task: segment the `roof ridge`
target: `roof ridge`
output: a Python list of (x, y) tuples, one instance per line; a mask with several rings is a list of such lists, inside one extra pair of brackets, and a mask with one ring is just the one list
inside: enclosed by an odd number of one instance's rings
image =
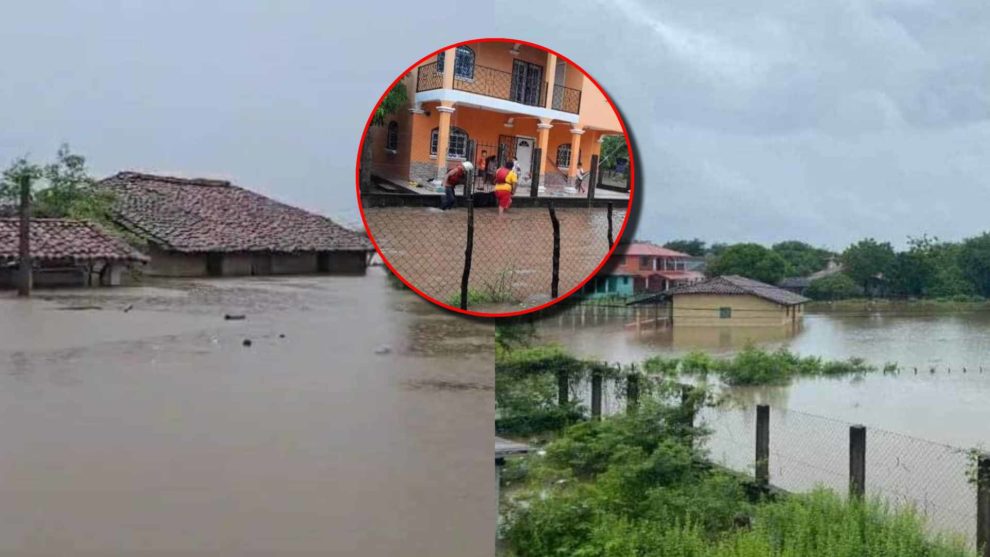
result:
[(148, 180), (171, 183), (182, 185), (187, 185), (213, 187), (232, 187), (231, 181), (227, 180), (204, 178), (200, 177), (194, 178), (189, 178), (167, 175), (163, 175), (133, 171), (122, 171), (109, 178)]

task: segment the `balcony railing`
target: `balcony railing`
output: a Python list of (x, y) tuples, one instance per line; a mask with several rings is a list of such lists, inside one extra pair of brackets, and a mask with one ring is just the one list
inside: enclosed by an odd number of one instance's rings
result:
[(556, 110), (577, 114), (580, 112), (581, 90), (570, 88), (560, 85), (553, 86), (553, 97), (551, 107)]
[[(514, 76), (513, 73), (482, 66), (474, 65), (472, 77), (455, 75), (453, 89), (541, 108), (546, 106), (548, 83)], [(551, 108), (576, 114), (579, 113), (581, 90), (554, 85), (554, 96)], [(442, 88), (442, 73), (438, 72), (437, 63), (433, 62), (419, 67), (417, 75), (417, 93)]]
[(443, 80), (443, 76), (437, 69), (437, 62), (422, 65), (418, 70), (417, 77), (417, 86), (416, 91), (419, 92), (438, 89), (442, 88)]

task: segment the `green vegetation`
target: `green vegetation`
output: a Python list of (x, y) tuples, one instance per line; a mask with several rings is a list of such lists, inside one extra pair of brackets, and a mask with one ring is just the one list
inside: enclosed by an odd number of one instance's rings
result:
[(812, 281), (806, 290), (804, 295), (813, 300), (825, 300), (829, 301), (847, 299), (861, 297), (863, 293), (862, 288), (858, 285), (847, 275), (843, 273), (836, 273)]
[[(374, 111), (371, 118), (370, 126), (381, 127), (385, 125), (388, 117), (397, 113), (403, 106), (409, 102), (409, 97), (407, 89), (404, 83), (400, 81), (393, 87), (388, 92)], [(360, 157), (359, 180), (361, 192), (369, 191), (371, 184), (371, 171), (373, 136), (370, 129), (365, 135)]]
[(740, 275), (771, 284), (776, 284), (787, 275), (788, 269), (787, 261), (779, 254), (758, 244), (750, 243), (734, 244), (726, 248), (722, 254), (712, 260), (708, 266), (707, 271), (710, 276), (729, 275)]
[(108, 191), (97, 188), (95, 180), (89, 176), (83, 156), (72, 153), (68, 145), (63, 144), (57, 152), (55, 162), (42, 166), (33, 164), (23, 158), (14, 161), (3, 173), (0, 183), (0, 204), (20, 206), (20, 190), (19, 181), (21, 177), (28, 177), (32, 183), (32, 216), (46, 218), (71, 218), (100, 223), (110, 230), (114, 229), (111, 217), (113, 197)]
[[(678, 374), (706, 376), (712, 374), (728, 385), (775, 385), (786, 384), (796, 377), (859, 375), (879, 371), (876, 367), (868, 364), (860, 358), (852, 358), (842, 361), (828, 361), (812, 356), (802, 357), (783, 348), (770, 352), (750, 345), (731, 357), (717, 359), (703, 352), (693, 352), (682, 358), (651, 357), (644, 362), (643, 368), (647, 373), (673, 376)], [(885, 368), (888, 373), (897, 370)]]
[[(481, 283), (481, 289), (469, 288), (467, 294), (467, 307), (471, 307), (479, 305), (513, 303), (518, 301), (513, 292), (513, 285), (516, 273), (515, 269), (504, 269), (491, 279), (478, 278)], [(461, 299), (460, 289), (448, 298), (447, 303), (459, 308)]]
[(691, 240), (676, 240), (665, 243), (663, 247), (693, 256), (702, 256), (706, 254), (706, 244), (703, 240), (695, 238)]
[(511, 554), (520, 557), (582, 556), (629, 557), (647, 556), (694, 557), (861, 557), (969, 557), (975, 555), (959, 540), (927, 536), (922, 519), (910, 510), (894, 510), (878, 502), (845, 502), (831, 492), (820, 490), (806, 495), (770, 496), (736, 476), (709, 466), (697, 440), (706, 432), (685, 426), (679, 408), (648, 400), (634, 414), (572, 425), (545, 448), (545, 456), (534, 455), (518, 461), (502, 476), (511, 492), (502, 501), (501, 510), (505, 521), (501, 530)]

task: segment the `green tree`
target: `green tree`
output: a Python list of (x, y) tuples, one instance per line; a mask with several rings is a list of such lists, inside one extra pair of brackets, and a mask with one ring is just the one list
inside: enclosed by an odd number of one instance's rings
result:
[(24, 159), (17, 160), (4, 172), (3, 179), (0, 183), (0, 200), (13, 205), (19, 204), (19, 192), (16, 186), (16, 176), (24, 172), (31, 172), (37, 180), (32, 192), (32, 215), (47, 218), (71, 218), (98, 222), (112, 229), (111, 216), (113, 197), (111, 193), (98, 187), (95, 180), (88, 174), (85, 157), (72, 153), (68, 145), (64, 144), (57, 150), (56, 159), (53, 163), (40, 167), (29, 163)]
[(804, 242), (791, 240), (778, 243), (773, 245), (771, 250), (781, 256), (788, 263), (788, 274), (795, 276), (806, 276), (824, 268), (832, 254), (827, 250), (814, 247)]
[(862, 296), (863, 290), (847, 275), (843, 273), (836, 273), (812, 281), (806, 290), (805, 295), (810, 298), (816, 300), (838, 300), (858, 297)]
[(882, 278), (889, 278), (895, 266), (896, 256), (891, 244), (887, 242), (879, 243), (870, 237), (848, 247), (842, 254), (842, 261), (844, 265), (844, 271), (858, 284), (862, 285), (866, 293), (871, 293), (870, 283)]
[(742, 243), (729, 246), (708, 265), (708, 272), (709, 276), (728, 275), (739, 275), (761, 281), (770, 284), (775, 284), (783, 278), (787, 271), (787, 263), (780, 255), (760, 245), (753, 243)]
[(373, 139), (371, 127), (380, 127), (385, 125), (387, 117), (396, 113), (408, 102), (408, 93), (405, 84), (400, 80), (385, 96), (373, 112), (368, 132), (365, 136), (361, 152), (361, 162), (359, 172), (361, 192), (369, 191), (371, 184), (371, 171)]
[(614, 170), (616, 164), (619, 159), (623, 159), (628, 160), (628, 147), (624, 136), (607, 136), (603, 138), (600, 153), (600, 168)]
[(700, 239), (696, 238), (691, 240), (675, 240), (665, 243), (664, 247), (693, 256), (703, 256), (706, 252), (706, 242)]
[(978, 294), (985, 297), (990, 296), (990, 233), (986, 232), (978, 236), (963, 241), (958, 253), (958, 261), (961, 273), (972, 285)]

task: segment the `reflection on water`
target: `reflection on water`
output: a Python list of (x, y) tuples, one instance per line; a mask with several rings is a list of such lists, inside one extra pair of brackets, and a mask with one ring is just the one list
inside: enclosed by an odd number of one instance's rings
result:
[[(470, 555), (491, 539), (495, 515), (490, 431), (494, 419), (492, 326), (440, 311), (411, 293), (389, 288), (380, 269), (364, 277), (295, 277), (162, 282), (148, 287), (44, 292), (30, 301), (0, 295), (0, 553), (41, 555), (154, 553), (173, 554)], [(244, 313), (245, 320), (224, 321), (225, 313)]]

